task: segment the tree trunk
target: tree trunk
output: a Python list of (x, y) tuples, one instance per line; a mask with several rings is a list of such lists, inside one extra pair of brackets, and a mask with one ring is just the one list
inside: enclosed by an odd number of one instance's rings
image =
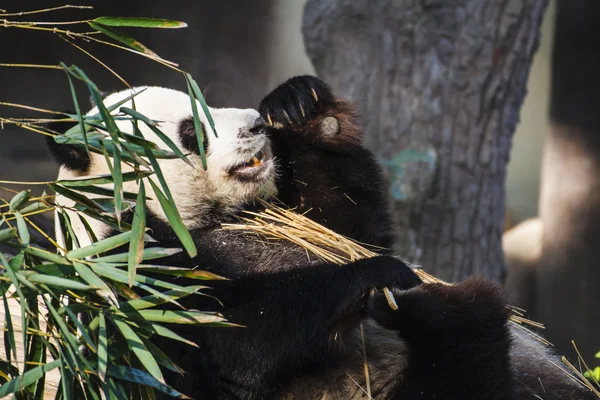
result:
[(421, 264), (439, 278), (454, 281), (472, 274), (484, 275), (500, 281), (505, 273), (501, 241), (504, 218), (504, 185), (511, 141), (525, 92), (525, 86), (533, 55), (538, 45), (539, 29), (547, 0), (399, 0), (376, 0), (365, 2), (349, 0), (308, 0), (305, 10), (303, 32), (308, 53), (319, 75), (334, 86), (338, 93), (357, 101), (366, 126), (368, 146), (378, 154), (389, 173), (393, 203), (401, 236), (398, 245), (399, 254), (410, 261)]
[(542, 188), (540, 198), (540, 214), (543, 225), (542, 254), (537, 273), (537, 318), (546, 324), (548, 337), (563, 353), (572, 349), (571, 340), (575, 340), (584, 357), (590, 360), (600, 347), (600, 137), (600, 49), (598, 45), (600, 6), (598, 1), (558, 1), (554, 48), (552, 64), (551, 130), (545, 145), (542, 169)]

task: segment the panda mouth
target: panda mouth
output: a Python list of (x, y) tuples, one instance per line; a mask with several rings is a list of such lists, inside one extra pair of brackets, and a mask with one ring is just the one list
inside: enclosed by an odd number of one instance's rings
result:
[(242, 163), (236, 165), (232, 167), (228, 170), (228, 174), (242, 180), (255, 180), (259, 178), (261, 174), (268, 166), (269, 162), (267, 154), (262, 150), (261, 150), (255, 154), (248, 160)]

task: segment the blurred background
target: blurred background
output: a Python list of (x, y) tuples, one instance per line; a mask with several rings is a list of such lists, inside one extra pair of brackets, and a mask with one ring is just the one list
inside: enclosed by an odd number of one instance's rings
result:
[[(490, 235), (499, 242), (503, 231), (516, 227), (504, 236), (504, 250), (508, 268), (490, 276), (505, 281), (517, 304), (529, 310), (532, 317), (548, 324), (548, 336), (564, 352), (570, 352), (570, 339), (575, 339), (588, 357), (600, 348), (599, 285), (600, 275), (595, 247), (600, 247), (596, 214), (597, 182), (595, 154), (583, 154), (585, 149), (592, 149), (600, 124), (595, 122), (594, 99), (599, 97), (600, 79), (593, 76), (600, 60), (600, 47), (595, 44), (600, 31), (593, 26), (600, 16), (598, 0), (552, 0), (546, 7), (541, 24), (529, 26), (532, 37), (540, 33), (539, 47), (532, 59), (523, 53), (523, 87), (527, 91), (510, 148), (511, 128), (504, 132), (510, 151), (507, 171), (502, 167), (491, 175), (505, 185), (506, 215), (501, 207), (493, 206), (502, 220), (499, 234)], [(94, 10), (67, 10), (33, 16), (38, 20), (79, 20), (104, 15), (155, 17), (185, 21), (189, 27), (184, 30), (130, 30), (126, 32), (166, 59), (176, 62), (196, 78), (210, 106), (256, 107), (266, 93), (290, 76), (307, 73), (329, 77), (335, 89), (354, 98), (368, 121), (380, 118), (368, 112), (368, 100), (343, 86), (342, 71), (333, 71), (322, 61), (316, 69), (312, 60), (328, 58), (314, 50), (309, 58), (304, 38), (328, 35), (331, 30), (315, 30), (315, 23), (338, 27), (338, 19), (327, 20), (327, 5), (337, 2), (323, 1), (324, 23), (314, 16), (320, 12), (316, 1), (309, 1), (312, 12), (305, 11), (305, 0), (205, 1), (107, 1), (86, 3), (94, 6)], [(23, 29), (0, 29), (0, 63), (56, 64), (60, 61), (82, 67), (103, 91), (120, 90), (124, 85), (96, 62), (55, 35)], [(43, 181), (55, 179), (57, 171), (41, 135), (6, 124), (0, 132), (0, 180)], [(10, 102), (57, 110), (72, 108), (72, 102), (66, 77), (62, 71), (31, 69), (0, 68), (0, 102)], [(159, 85), (185, 90), (185, 82), (182, 76), (154, 62), (97, 43), (84, 43), (86, 49), (116, 71), (132, 85)], [(407, 250), (408, 257), (436, 269), (437, 262), (426, 257), (429, 242), (416, 234), (418, 251)], [(504, 10), (499, 22), (529, 13), (545, 1), (525, 1), (514, 10)], [(61, 6), (62, 1), (30, 0), (24, 5), (0, 4), (11, 11)], [(361, 28), (371, 13), (361, 14), (342, 0), (337, 5), (356, 19), (356, 37), (362, 37)], [(22, 117), (35, 115), (16, 108), (0, 107), (0, 116)], [(439, 10), (423, 8), (417, 12), (432, 13), (441, 20), (452, 6), (441, 6)], [(461, 1), (456, 8), (465, 8), (465, 15), (470, 15), (470, 2), (485, 9), (485, 2)], [(552, 151), (556, 149), (572, 149), (568, 164)], [(340, 51), (335, 41), (324, 40), (334, 57)], [(546, 157), (548, 179), (542, 184), (542, 160)], [(518, 111), (522, 94), (508, 85), (507, 90), (517, 91), (514, 108)], [(579, 181), (577, 188), (563, 190), (560, 184)], [(438, 37), (452, 41), (453, 36), (442, 30), (443, 22)], [(565, 141), (548, 143), (552, 131)], [(487, 273), (476, 266), (463, 270), (471, 273)], [(452, 280), (463, 277), (467, 272), (446, 274)], [(396, 26), (398, 31), (417, 29), (416, 25)], [(371, 123), (367, 123), (368, 134), (379, 134)], [(470, 22), (459, 15), (455, 20), (464, 25)], [(471, 263), (486, 263), (487, 257), (483, 256)], [(378, 78), (384, 85), (388, 76), (383, 73)], [(575, 146), (568, 139), (583, 137)], [(502, 205), (504, 193), (494, 195)], [(540, 193), (548, 194), (545, 203), (540, 197)], [(445, 157), (438, 146), (438, 159)], [(347, 34), (346, 41), (359, 40)], [(573, 209), (585, 213), (572, 216)], [(500, 152), (500, 164), (507, 158)], [(88, 98), (83, 90), (80, 98)]]

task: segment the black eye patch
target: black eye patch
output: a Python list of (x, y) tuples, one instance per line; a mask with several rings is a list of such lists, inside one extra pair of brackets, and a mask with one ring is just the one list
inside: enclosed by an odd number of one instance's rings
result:
[[(178, 127), (178, 134), (181, 142), (184, 149), (198, 155), (200, 154), (193, 117), (188, 117), (180, 121)], [(201, 123), (201, 128), (203, 132), (204, 136), (203, 146), (206, 153), (209, 145), (208, 140), (208, 136), (207, 132), (203, 123)]]

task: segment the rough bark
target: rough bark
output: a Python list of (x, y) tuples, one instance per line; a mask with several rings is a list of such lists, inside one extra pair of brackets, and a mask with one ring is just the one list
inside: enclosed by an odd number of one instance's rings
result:
[(584, 357), (591, 360), (600, 347), (600, 119), (600, 53), (598, 44), (600, 5), (597, 1), (558, 1), (553, 60), (551, 110), (552, 125), (546, 142), (542, 167), (542, 188), (540, 196), (540, 214), (543, 225), (542, 254), (537, 273), (536, 302), (538, 319), (546, 324), (548, 338), (563, 352), (572, 351), (571, 340), (575, 340)]
[(401, 236), (398, 248), (403, 257), (420, 264), (440, 278), (454, 281), (471, 274), (482, 274), (499, 281), (504, 273), (501, 239), (504, 217), (504, 184), (511, 141), (525, 92), (525, 86), (533, 54), (537, 48), (539, 31), (546, 0), (415, 0), (358, 2), (351, 0), (308, 0), (305, 10), (303, 30), (307, 51), (319, 75), (334, 86), (340, 94), (357, 100), (368, 134), (367, 143), (381, 158), (390, 175), (393, 200)]

